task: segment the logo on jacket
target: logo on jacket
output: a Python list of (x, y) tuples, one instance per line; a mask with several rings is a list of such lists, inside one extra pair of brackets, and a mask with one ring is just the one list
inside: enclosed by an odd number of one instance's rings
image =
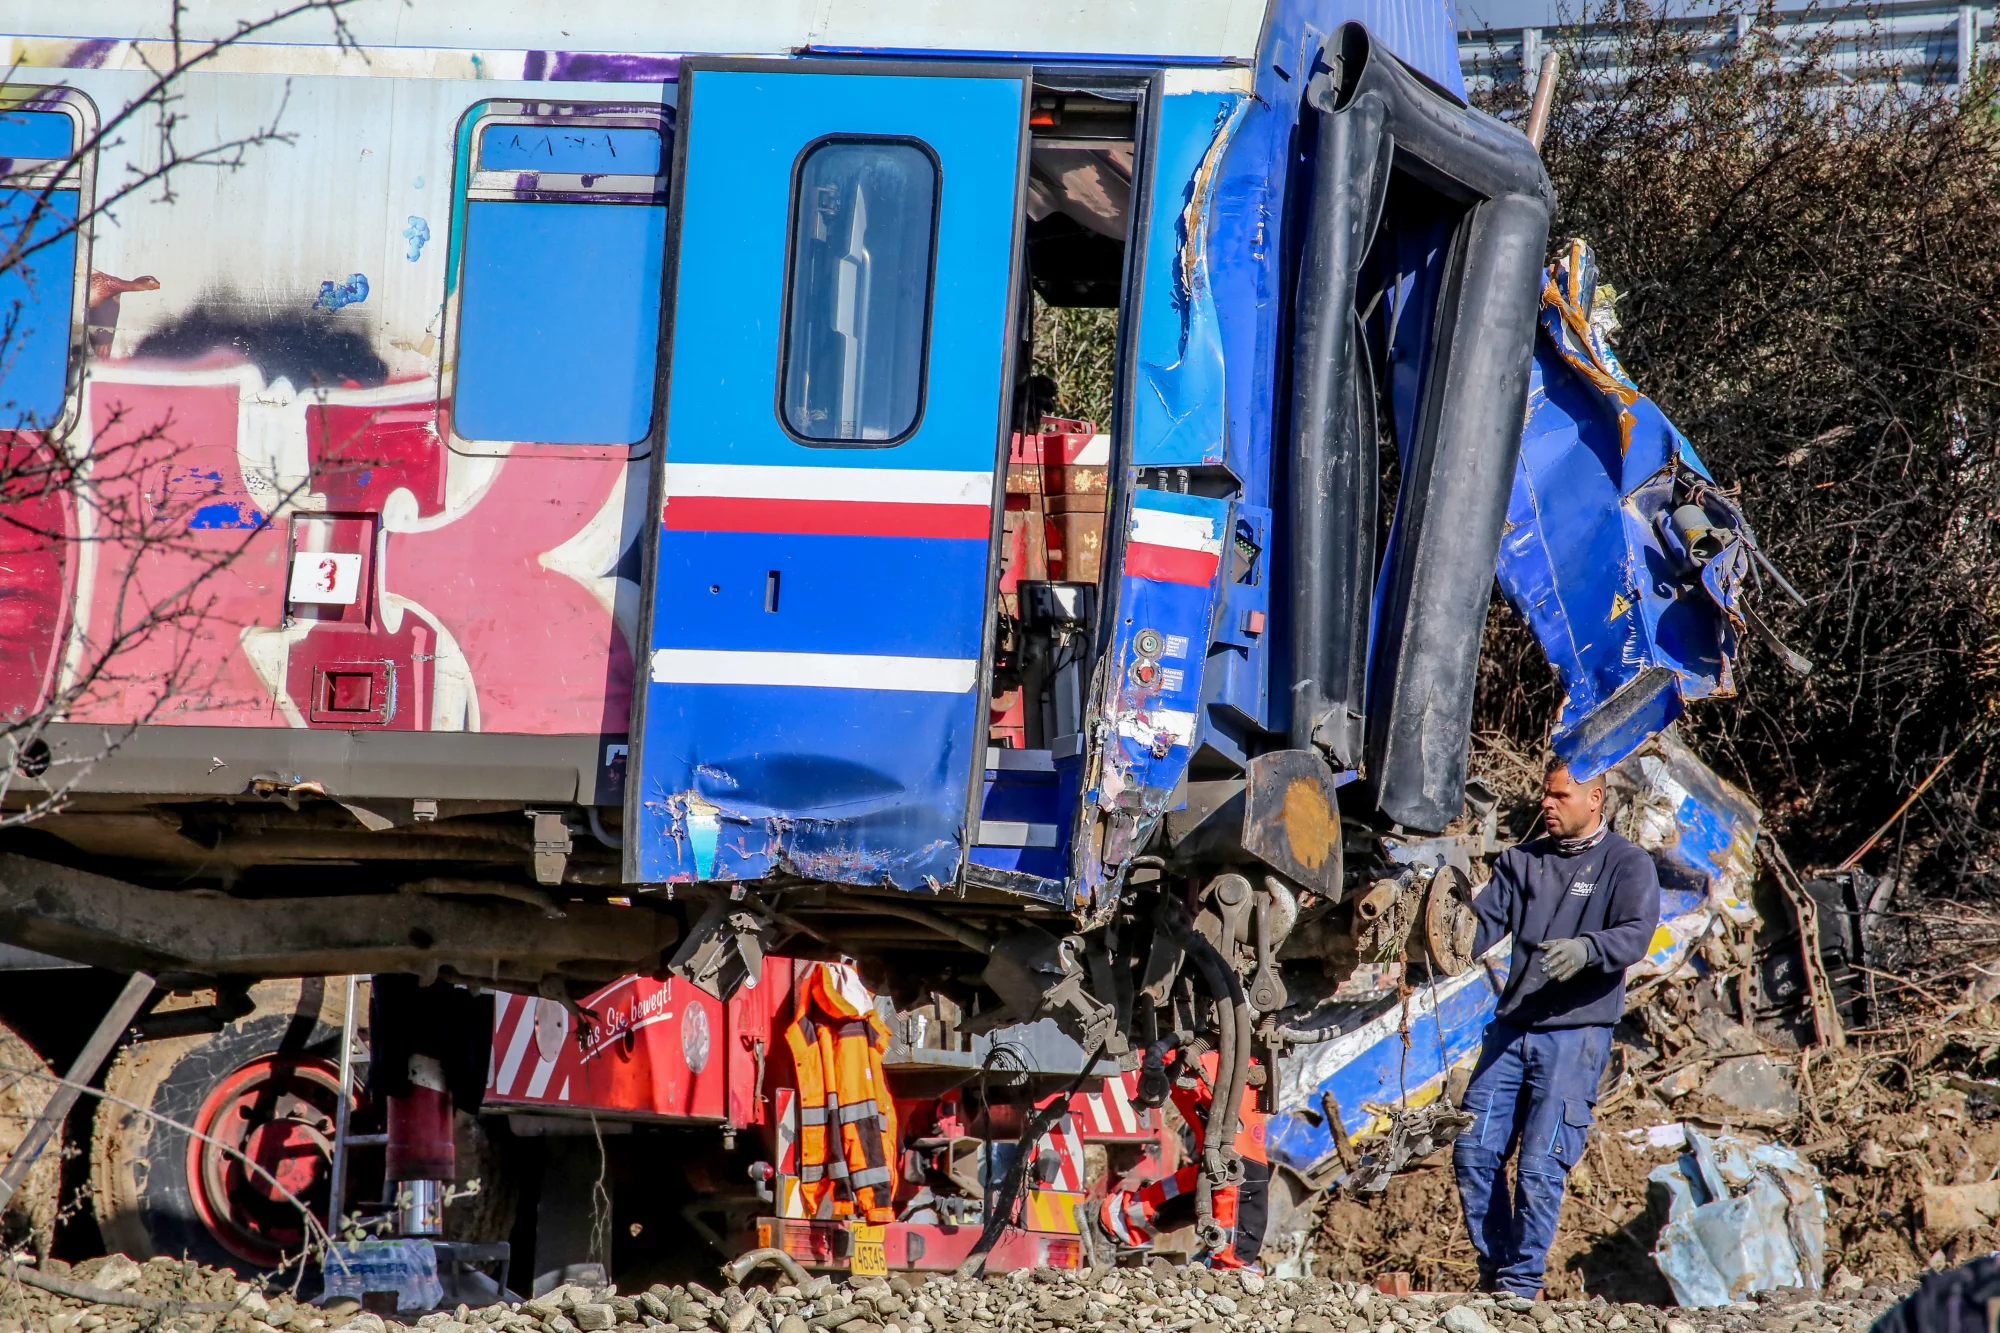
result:
[(1588, 897), (1596, 887), (1596, 881), (1575, 881), (1568, 887), (1568, 894), (1571, 896)]

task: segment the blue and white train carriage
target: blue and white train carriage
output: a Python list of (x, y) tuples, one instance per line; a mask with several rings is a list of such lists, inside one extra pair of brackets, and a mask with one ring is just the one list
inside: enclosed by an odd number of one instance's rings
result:
[[(1286, 936), (1308, 912), (1332, 956), (1352, 958), (1352, 890), (1439, 872), (1425, 840), (1461, 815), (1476, 662), (1534, 380), (1568, 372), (1538, 330), (1552, 193), (1533, 146), (1463, 100), (1451, 7), (1428, 0), (1025, 0), (985, 7), (912, 0), (773, 0), (759, 4), (352, 0), (265, 23), (245, 0), (104, 0), (72, 7), (0, 0), (7, 237), (35, 242), (0, 278), (20, 321), (4, 382), (14, 455), (98, 458), (25, 544), (0, 689), (36, 750), (21, 783), (70, 793), (20, 850), (66, 864), (29, 905), (0, 906), (0, 937), (69, 956), (191, 976), (399, 971), (552, 995), (666, 970), (727, 991), (767, 952), (855, 956), (904, 1003), (927, 996), (962, 1016), (950, 1039), (1045, 1016), (1111, 1058), (1175, 1033), (1223, 1055), (1217, 1116), (1234, 1117), (1253, 1049), (1325, 970)], [(1057, 421), (1033, 368), (1037, 305), (1116, 310), (1114, 406), (1095, 430)], [(1627, 684), (1597, 594), (1623, 574), (1545, 563), (1542, 609), (1590, 606), (1565, 633), (1607, 697)], [(166, 599), (199, 584), (166, 637), (127, 633), (135, 589)], [(1568, 395), (1563, 440), (1600, 440), (1618, 415)], [(1700, 591), (1699, 576), (1630, 590), (1645, 609)], [(476, 904), (478, 930), (436, 928), (440, 903)], [(1644, 735), (1591, 733), (1606, 763)], [(1561, 500), (1512, 521), (1532, 536)]]

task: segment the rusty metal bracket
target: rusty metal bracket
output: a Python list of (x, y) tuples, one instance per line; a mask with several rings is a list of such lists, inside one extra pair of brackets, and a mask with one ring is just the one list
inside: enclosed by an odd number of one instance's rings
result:
[(1471, 887), (1468, 878), (1458, 868), (1447, 865), (1439, 868), (1431, 877), (1424, 909), (1425, 942), (1434, 965), (1444, 976), (1458, 976), (1473, 964), (1472, 948), (1476, 940), (1477, 918), (1471, 906)]
[(725, 1003), (747, 982), (754, 984), (774, 935), (774, 920), (755, 903), (716, 897), (691, 928), (686, 939), (666, 965), (670, 972)]
[(1244, 796), (1242, 847), (1288, 880), (1324, 898), (1339, 900), (1343, 887), (1343, 856), (1340, 817), (1334, 775), (1323, 758), (1308, 750), (1282, 750), (1251, 758)]
[(573, 848), (573, 837), (563, 811), (534, 810), (527, 812), (532, 821), (533, 835), (532, 868), (537, 883), (545, 885), (560, 885), (563, 881), (568, 858)]
[(1847, 1045), (1846, 1031), (1820, 957), (1820, 936), (1817, 906), (1775, 838), (1766, 833), (1760, 840), (1769, 848), (1778, 883), (1793, 911), (1799, 932), (1801, 966), (1806, 980), (1811, 1012), (1819, 1044), (1842, 1049)]

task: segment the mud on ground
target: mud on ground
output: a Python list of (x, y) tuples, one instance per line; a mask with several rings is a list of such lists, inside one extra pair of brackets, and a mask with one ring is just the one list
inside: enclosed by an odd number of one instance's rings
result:
[[(1971, 1045), (1963, 1033), (1932, 1032), (1904, 1042), (1786, 1056), (1801, 1096), (1796, 1117), (1750, 1116), (1696, 1094), (1669, 1102), (1638, 1086), (1604, 1102), (1583, 1160), (1571, 1177), (1547, 1273), (1550, 1297), (1670, 1305), (1673, 1295), (1650, 1257), (1664, 1215), (1649, 1204), (1646, 1175), (1679, 1155), (1678, 1148), (1647, 1146), (1648, 1127), (1680, 1121), (1706, 1134), (1730, 1133), (1753, 1142), (1777, 1140), (1797, 1148), (1821, 1173), (1828, 1210), (1826, 1277), (1872, 1287), (1903, 1286), (1923, 1273), (2000, 1249), (2000, 1217), (1963, 1231), (1925, 1210), (1925, 1187), (1971, 1185), (2000, 1179), (2000, 1091), (1953, 1069), (1982, 1069), (2000, 1043)], [(1476, 1276), (1447, 1150), (1399, 1174), (1379, 1197), (1334, 1195), (1327, 1203), (1317, 1242), (1315, 1272), (1341, 1280), (1371, 1280), (1384, 1271), (1409, 1271), (1418, 1290), (1469, 1290)]]

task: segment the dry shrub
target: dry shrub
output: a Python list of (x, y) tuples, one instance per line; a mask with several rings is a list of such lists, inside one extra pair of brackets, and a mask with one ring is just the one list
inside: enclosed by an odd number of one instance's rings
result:
[[(1926, 83), (1927, 70), (1835, 71), (1833, 38), (1780, 44), (1767, 36), (1769, 14), (1726, 8), (1707, 29), (1674, 24), (1638, 5), (1622, 5), (1589, 16), (1624, 21), (1615, 60), (1584, 59), (1575, 33), (1553, 35), (1566, 71), (1543, 149), (1560, 203), (1552, 238), (1588, 237), (1619, 296), (1620, 351), (1639, 383), (1683, 429), (1724, 484), (1737, 487), (1769, 551), (1812, 604), (1803, 613), (1763, 598), (1786, 638), (1819, 665), (1807, 682), (1787, 677), (1763, 648), (1749, 649), (1740, 700), (1697, 706), (1690, 721), (1696, 743), (1721, 772), (1753, 791), (1800, 861), (1834, 862), (1862, 841), (1941, 755), (1962, 746), (1956, 762), (1866, 864), (1899, 870), (1926, 895), (1994, 894), (1996, 814), (1985, 781), (1989, 749), (1978, 730), (2000, 715), (2000, 553), (1994, 537), (2000, 494), (2000, 136), (1990, 75), (1960, 92)], [(1504, 610), (1490, 622), (1478, 725), (1538, 742), (1557, 698), (1526, 627)], [(1752, 38), (1723, 60), (1705, 43), (1750, 12)], [(1509, 88), (1488, 99), (1502, 115), (1519, 116), (1521, 93)]]
[(1051, 306), (1037, 296), (1034, 301), (1034, 372), (1048, 376), (1056, 385), (1054, 397), (1047, 409), (1050, 415), (1093, 422), (1106, 431), (1112, 422), (1114, 371), (1116, 359), (1117, 310), (1108, 308)]

